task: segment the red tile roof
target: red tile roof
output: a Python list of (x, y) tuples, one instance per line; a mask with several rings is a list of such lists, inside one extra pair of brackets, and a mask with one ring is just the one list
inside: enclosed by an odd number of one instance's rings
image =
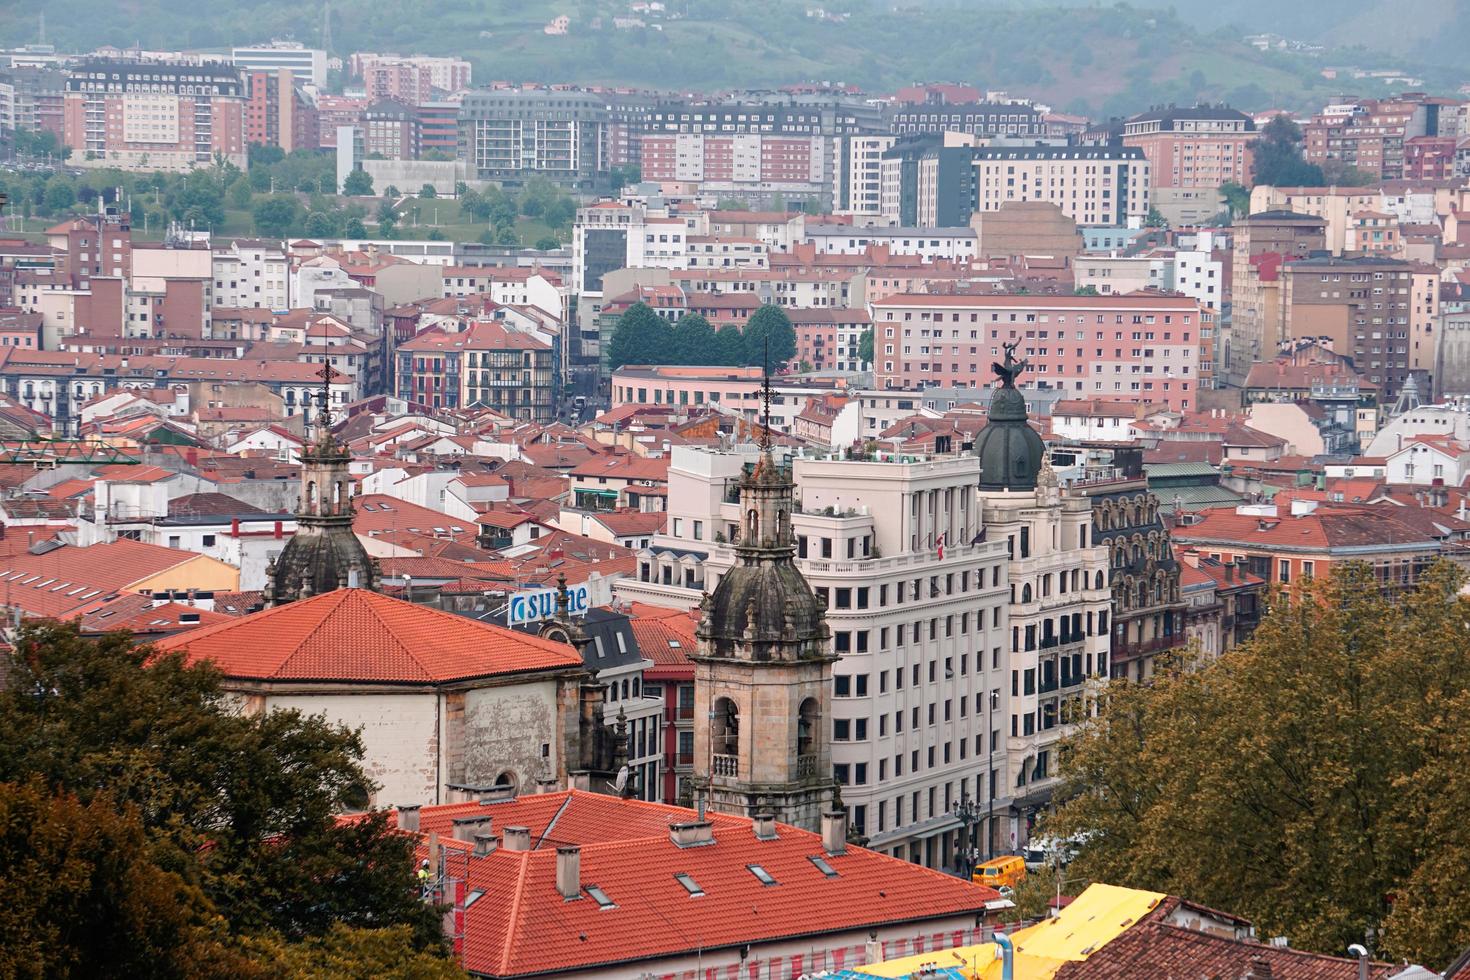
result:
[(186, 650), (191, 660), (211, 660), (229, 677), (287, 681), (335, 681), (400, 684), (427, 684), (509, 674), (582, 667), (581, 655), (571, 647), (361, 589), (340, 589), (171, 638), (157, 645), (161, 651)]
[(572, 477), (594, 478), (599, 477), (648, 482), (666, 482), (670, 461), (667, 457), (651, 458), (629, 453), (614, 454), (590, 459), (570, 471)]
[(114, 542), (81, 547), (67, 545), (37, 554), (23, 552), (0, 559), (0, 593), (6, 604), (17, 606), (29, 615), (65, 618), (102, 597), (113, 595), (140, 581), (201, 557), (196, 553), (152, 545), (120, 538)]
[[(750, 819), (711, 813), (712, 844), (681, 848), (671, 841), (668, 825), (696, 819), (693, 810), (569, 790), (488, 804), (473, 803), (423, 808), (419, 831), (449, 838), (454, 816), (490, 817), (493, 830), (520, 825), (530, 830), (532, 850), (516, 852), (501, 847), (485, 857), (468, 857), (468, 888), (483, 895), (465, 910), (463, 965), (474, 974), (500, 978), (595, 968), (683, 954), (694, 948), (712, 949), (866, 929), (876, 925), (978, 915), (998, 895), (993, 889), (850, 845), (843, 854), (827, 855), (818, 834), (779, 824), (775, 840), (756, 839)], [(599, 888), (612, 904), (605, 908), (584, 891), (580, 900), (565, 900), (556, 888), (557, 846), (580, 846), (580, 882)], [(704, 894), (695, 899), (676, 877), (687, 874)], [(749, 868), (758, 864), (777, 884), (765, 885)], [(830, 878), (812, 862), (822, 858), (837, 874)]]
[(635, 603), (629, 613), (631, 626), (640, 651), (658, 667), (671, 668), (687, 668), (692, 679), (694, 667), (688, 657), (696, 648), (694, 611), (664, 608)]

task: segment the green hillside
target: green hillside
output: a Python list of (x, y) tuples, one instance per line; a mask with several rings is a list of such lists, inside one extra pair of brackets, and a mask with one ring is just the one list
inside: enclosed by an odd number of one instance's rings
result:
[[(1152, 103), (1224, 99), (1243, 106), (1311, 106), (1332, 93), (1312, 60), (1256, 52), (1228, 26), (1204, 35), (1170, 11), (1108, 5), (1080, 7), (930, 2), (900, 7), (874, 0), (831, 0), (829, 10), (848, 15), (840, 22), (807, 16), (817, 0), (668, 0), (668, 15), (643, 18), (648, 26), (617, 29), (612, 19), (631, 16), (627, 3), (598, 0), (333, 0), (330, 12), (334, 51), (387, 50), (468, 56), (479, 80), (564, 81), (637, 85), (679, 90), (771, 86), (814, 80), (843, 81), (877, 92), (922, 79), (964, 80), (1037, 98), (1068, 110), (1104, 115), (1135, 111)], [(164, 48), (208, 48), (281, 36), (320, 43), (322, 3), (289, 3), (273, 0), (243, 4), (221, 0), (48, 0), (48, 40), (68, 49), (135, 43)], [(15, 44), (36, 38), (35, 8), (0, 4), (0, 43)], [(572, 19), (567, 36), (547, 36), (541, 28), (558, 13)]]

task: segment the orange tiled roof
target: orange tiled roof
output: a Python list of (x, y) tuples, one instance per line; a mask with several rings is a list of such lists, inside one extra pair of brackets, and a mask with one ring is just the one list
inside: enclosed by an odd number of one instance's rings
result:
[(99, 598), (114, 594), (137, 582), (200, 557), (197, 553), (161, 547), (125, 539), (83, 547), (67, 545), (38, 554), (23, 552), (0, 559), (0, 593), (6, 597), (5, 602), (20, 608), (29, 615), (63, 618)]
[(157, 648), (162, 651), (185, 650), (191, 660), (211, 660), (228, 677), (286, 681), (339, 681), (373, 683), (426, 684), (518, 673), (582, 667), (582, 659), (574, 648), (362, 589), (340, 590), (268, 609), (163, 641)]

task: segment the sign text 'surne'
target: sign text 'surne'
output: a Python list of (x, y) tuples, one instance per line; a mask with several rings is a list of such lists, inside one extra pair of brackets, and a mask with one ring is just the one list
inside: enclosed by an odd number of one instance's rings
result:
[[(556, 613), (557, 589), (550, 588), (519, 592), (510, 597), (508, 611), (508, 625), (514, 625), (539, 621), (553, 617)], [(585, 615), (589, 607), (589, 587), (585, 584), (568, 586), (568, 604), (570, 615)]]

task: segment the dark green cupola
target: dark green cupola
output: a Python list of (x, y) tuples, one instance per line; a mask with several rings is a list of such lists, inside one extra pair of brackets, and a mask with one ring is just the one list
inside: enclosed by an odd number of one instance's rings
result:
[(976, 440), (974, 452), (981, 464), (980, 489), (986, 491), (1034, 491), (1044, 456), (1044, 445), (1039, 435), (1028, 423), (1024, 396), (1015, 386), (1014, 379), (1028, 367), (1027, 362), (1013, 360), (1015, 343), (1005, 346), (1005, 362), (991, 364), (1002, 384), (993, 391), (988, 413), (988, 423)]

